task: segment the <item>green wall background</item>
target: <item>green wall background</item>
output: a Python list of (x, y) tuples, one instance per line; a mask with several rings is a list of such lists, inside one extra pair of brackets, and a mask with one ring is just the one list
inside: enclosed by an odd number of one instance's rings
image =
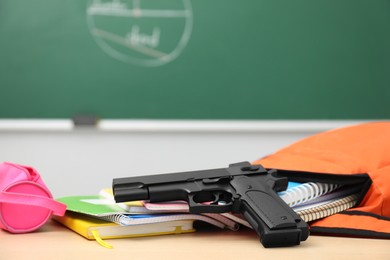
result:
[[(384, 0), (276, 0), (247, 0), (243, 1), (219, 0), (113, 1), (55, 0), (1, 0), (0, 8), (0, 118), (68, 118), (82, 114), (92, 114), (102, 118), (192, 119), (390, 119), (390, 1)], [(191, 29), (188, 40), (176, 58), (159, 65), (144, 65), (135, 60), (153, 59), (126, 47), (123, 38), (135, 25), (141, 33), (152, 35), (154, 29), (158, 27), (161, 40), (161, 48), (172, 49), (186, 27)], [(186, 18), (180, 17), (176, 19), (123, 17), (95, 16), (88, 15), (87, 10), (94, 3), (115, 6), (125, 5), (130, 9), (138, 6), (150, 10), (185, 10)], [(96, 37), (97, 27), (121, 37), (122, 43), (112, 41), (108, 43)], [(104, 50), (104, 44), (118, 52), (110, 53)]]

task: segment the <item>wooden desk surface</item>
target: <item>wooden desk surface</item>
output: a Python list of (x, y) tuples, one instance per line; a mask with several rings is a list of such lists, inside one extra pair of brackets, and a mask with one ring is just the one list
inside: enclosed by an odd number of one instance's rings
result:
[(36, 232), (25, 234), (13, 234), (0, 230), (0, 259), (4, 260), (13, 259), (53, 259), (57, 260), (62, 259), (138, 259), (211, 259), (215, 260), (238, 259), (332, 259), (390, 259), (390, 240), (385, 240), (350, 238), (311, 236), (299, 246), (286, 248), (276, 248), (266, 249), (261, 245), (255, 232), (245, 229), (236, 232), (223, 230), (201, 230), (196, 233), (138, 238), (118, 239), (106, 240), (112, 245), (114, 249), (107, 249), (101, 246), (97, 242), (88, 240), (53, 221), (49, 221), (43, 228)]

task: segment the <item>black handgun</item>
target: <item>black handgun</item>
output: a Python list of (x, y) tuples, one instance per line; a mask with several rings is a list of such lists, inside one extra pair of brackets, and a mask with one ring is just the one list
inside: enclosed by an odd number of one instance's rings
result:
[(276, 176), (277, 170), (267, 170), (260, 165), (251, 165), (248, 161), (232, 164), (227, 168), (175, 173), (113, 179), (113, 191), (116, 202), (120, 202), (144, 200), (152, 202), (159, 202), (179, 200), (188, 201), (190, 213), (241, 213), (258, 234), (264, 247), (279, 247), (297, 245), (302, 241), (306, 240), (309, 235), (308, 225), (275, 193), (285, 190), (288, 184), (287, 178)]

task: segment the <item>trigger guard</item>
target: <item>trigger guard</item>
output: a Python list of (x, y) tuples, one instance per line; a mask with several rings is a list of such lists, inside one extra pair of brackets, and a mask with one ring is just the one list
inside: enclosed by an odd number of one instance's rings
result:
[(191, 207), (195, 207), (199, 204), (194, 200), (195, 195), (191, 194), (190, 194), (188, 198), (188, 203), (191, 209)]
[[(188, 196), (189, 212), (192, 213), (197, 213), (195, 214), (204, 213), (222, 213), (231, 212), (233, 203), (231, 202), (225, 203), (227, 204), (222, 205), (214, 204), (216, 205), (210, 204), (203, 204), (195, 202), (194, 198), (197, 194), (192, 194)], [(216, 203), (218, 203), (218, 200), (216, 200)]]

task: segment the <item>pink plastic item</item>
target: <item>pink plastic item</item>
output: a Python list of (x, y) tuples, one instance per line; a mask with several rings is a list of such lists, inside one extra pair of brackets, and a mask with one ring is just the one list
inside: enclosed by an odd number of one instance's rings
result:
[(0, 228), (8, 231), (12, 233), (25, 233), (33, 231), (45, 224), (52, 214), (63, 216), (66, 209), (66, 205), (56, 201), (52, 198), (52, 194), (42, 180), (38, 172), (31, 167), (6, 162), (0, 164)]

